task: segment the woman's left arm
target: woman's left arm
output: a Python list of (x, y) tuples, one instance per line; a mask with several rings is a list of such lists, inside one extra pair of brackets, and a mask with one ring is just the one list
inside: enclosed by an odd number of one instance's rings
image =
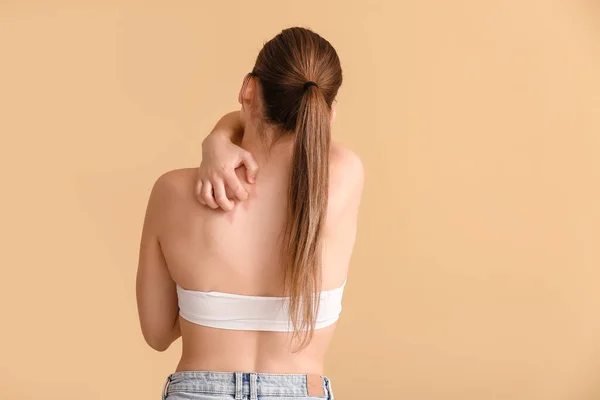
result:
[(257, 176), (258, 166), (251, 153), (238, 146), (244, 134), (244, 124), (239, 110), (227, 114), (220, 119), (211, 132), (202, 142), (202, 161), (198, 169), (196, 188), (196, 197), (199, 202), (214, 209), (221, 208), (225, 211), (231, 211), (235, 205), (228, 197), (228, 191), (240, 201), (244, 201), (248, 196), (248, 192), (242, 184), (235, 171), (238, 167), (244, 166), (246, 170), (246, 179), (248, 183), (254, 183)]
[(158, 351), (165, 351), (181, 334), (178, 315), (179, 310), (175, 283), (169, 273), (164, 255), (161, 248), (159, 237), (161, 217), (163, 217), (166, 209), (168, 198), (168, 187), (163, 176), (157, 180), (152, 190), (146, 212), (140, 246), (139, 259), (136, 281), (136, 292), (138, 311), (142, 332), (145, 340), (152, 348)]

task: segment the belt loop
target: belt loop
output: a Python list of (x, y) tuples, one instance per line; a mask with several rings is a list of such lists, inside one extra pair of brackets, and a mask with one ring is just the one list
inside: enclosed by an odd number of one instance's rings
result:
[(330, 378), (324, 377), (327, 391), (327, 399), (330, 400), (334, 400), (334, 397), (333, 392), (331, 387), (331, 383), (329, 379)]
[(242, 392), (243, 386), (242, 373), (240, 372), (235, 372), (235, 400), (241, 400), (242, 398)]
[(169, 374), (167, 378), (163, 387), (162, 395), (162, 399), (165, 400), (167, 399), (167, 394), (168, 388), (172, 379), (172, 374)]
[(258, 399), (257, 380), (257, 374), (255, 373), (250, 373), (250, 400), (256, 400)]
[(324, 378), (320, 375), (314, 374), (306, 374), (306, 385), (307, 395), (310, 397), (327, 397), (327, 391), (325, 382)]

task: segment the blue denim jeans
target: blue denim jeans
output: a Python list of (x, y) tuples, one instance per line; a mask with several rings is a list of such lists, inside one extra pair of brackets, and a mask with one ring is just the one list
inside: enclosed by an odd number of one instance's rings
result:
[(168, 376), (163, 389), (163, 400), (325, 400), (334, 400), (330, 380), (326, 376), (299, 374), (278, 374), (256, 373), (188, 371), (178, 371)]

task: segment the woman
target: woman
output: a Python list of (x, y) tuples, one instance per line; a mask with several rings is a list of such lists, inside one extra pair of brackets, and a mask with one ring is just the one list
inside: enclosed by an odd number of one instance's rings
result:
[[(239, 94), (241, 110), (222, 119), (204, 145), (205, 154), (217, 155), (203, 161), (202, 171), (212, 171), (209, 179), (199, 180), (200, 195), (210, 207), (198, 204), (195, 193), (197, 169), (184, 169), (167, 172), (156, 181), (149, 199), (142, 236), (136, 289), (141, 327), (146, 342), (158, 351), (164, 351), (181, 335), (183, 346), (179, 365), (166, 381), (162, 396), (170, 400), (189, 399), (294, 399), (333, 398), (330, 381), (323, 373), (324, 359), (341, 310), (341, 301), (354, 241), (363, 182), (362, 163), (352, 152), (330, 140), (330, 127), (335, 113), (332, 104), (343, 79), (338, 55), (328, 41), (307, 29), (291, 28), (283, 31), (264, 45), (250, 74), (246, 76)], [(234, 168), (243, 161), (249, 170), (251, 185), (238, 183), (244, 171)], [(239, 149), (228, 141), (243, 130)], [(217, 210), (220, 203), (229, 211)], [(234, 204), (228, 198), (243, 200)]]

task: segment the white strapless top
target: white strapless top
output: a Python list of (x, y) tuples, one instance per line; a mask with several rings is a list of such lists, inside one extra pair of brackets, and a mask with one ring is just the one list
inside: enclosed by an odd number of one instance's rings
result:
[[(269, 331), (288, 332), (293, 330), (289, 317), (289, 297), (252, 296), (218, 292), (207, 292), (184, 289), (177, 284), (178, 305), (181, 317), (188, 321), (199, 325), (216, 328), (235, 330)], [(320, 292), (320, 303), (315, 325), (315, 329), (320, 329), (331, 325), (338, 320), (342, 307), (341, 301), (346, 281), (340, 288)]]

